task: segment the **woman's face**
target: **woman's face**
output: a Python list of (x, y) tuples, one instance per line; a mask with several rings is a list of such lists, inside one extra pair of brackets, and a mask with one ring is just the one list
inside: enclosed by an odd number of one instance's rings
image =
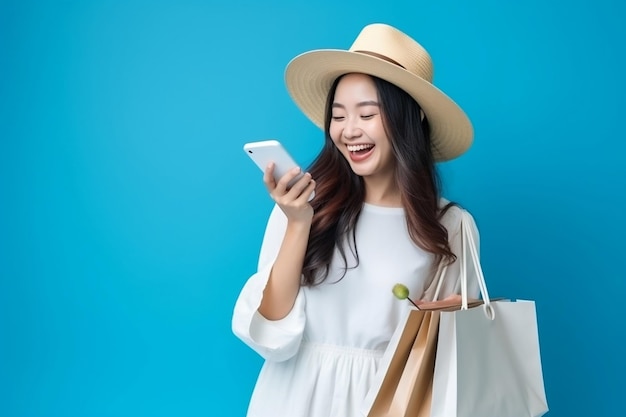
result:
[(393, 175), (395, 164), (395, 160), (391, 148), (390, 141), (385, 132), (382, 115), (374, 82), (370, 76), (356, 73), (345, 75), (338, 83), (332, 106), (332, 116), (329, 131), (331, 137), (335, 145), (349, 163), (354, 173), (367, 179), (372, 178), (381, 179)]

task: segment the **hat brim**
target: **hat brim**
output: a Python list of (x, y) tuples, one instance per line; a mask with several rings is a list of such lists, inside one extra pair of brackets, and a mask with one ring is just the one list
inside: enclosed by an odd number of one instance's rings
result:
[(381, 78), (403, 89), (417, 101), (424, 112), (430, 126), (433, 155), (436, 161), (446, 161), (457, 157), (462, 154), (470, 147), (473, 140), (473, 127), (465, 112), (450, 98), (431, 83), (392, 63), (374, 56), (356, 52), (329, 49), (306, 52), (292, 59), (285, 70), (285, 80), (288, 91), (295, 103), (314, 124), (323, 130), (327, 95), (336, 77), (349, 73), (364, 73)]

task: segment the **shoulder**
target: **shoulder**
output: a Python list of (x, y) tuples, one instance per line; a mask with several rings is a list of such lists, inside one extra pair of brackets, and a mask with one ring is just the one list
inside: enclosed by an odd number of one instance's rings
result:
[[(445, 212), (441, 219), (441, 224), (447, 229), (450, 236), (457, 234), (460, 230), (462, 221), (469, 225), (471, 229), (477, 229), (475, 220), (472, 214), (466, 209), (457, 205), (452, 205)], [(440, 201), (440, 207), (443, 208), (451, 202), (443, 198)]]

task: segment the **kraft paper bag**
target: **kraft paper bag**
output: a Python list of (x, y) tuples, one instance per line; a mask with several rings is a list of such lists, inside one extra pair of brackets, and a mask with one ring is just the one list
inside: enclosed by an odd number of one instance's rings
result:
[[(419, 310), (415, 308), (410, 309), (404, 319), (397, 327), (381, 360), (375, 380), (363, 404), (362, 415), (369, 417), (427, 417), (431, 415), (432, 384), (433, 380), (439, 328), (440, 313), (457, 310), (462, 307), (459, 300), (442, 300), (421, 305)], [(471, 307), (483, 304), (481, 300), (474, 300), (467, 304)]]
[(406, 316), (406, 320), (398, 326), (381, 361), (378, 378), (365, 401), (365, 414), (369, 417), (428, 417), (430, 413), (430, 405), (439, 319), (439, 311), (423, 311), (415, 309), (411, 309)]

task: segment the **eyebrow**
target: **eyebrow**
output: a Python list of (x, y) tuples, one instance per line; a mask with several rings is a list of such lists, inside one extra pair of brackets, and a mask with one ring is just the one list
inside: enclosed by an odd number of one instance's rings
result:
[[(379, 103), (376, 101), (373, 100), (369, 101), (365, 101), (357, 103), (357, 107), (374, 106), (379, 106)], [(345, 106), (339, 103), (334, 102), (332, 105), (333, 108), (344, 108), (345, 110)]]

